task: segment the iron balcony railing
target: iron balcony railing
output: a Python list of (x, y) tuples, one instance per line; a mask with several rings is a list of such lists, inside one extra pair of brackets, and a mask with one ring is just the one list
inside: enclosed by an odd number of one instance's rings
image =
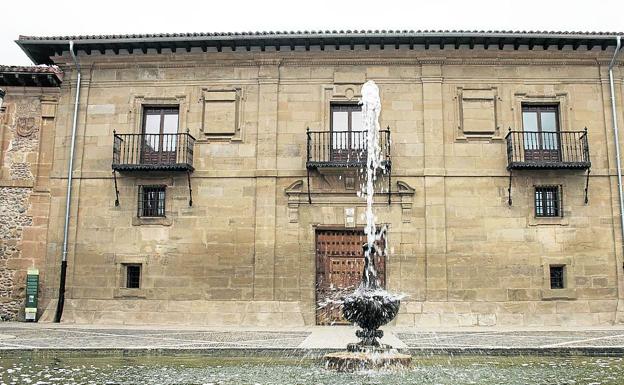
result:
[(563, 169), (567, 168), (586, 169), (591, 167), (587, 134), (587, 129), (580, 131), (541, 132), (525, 131), (514, 131), (510, 130), (506, 137), (508, 164), (507, 169), (533, 169), (556, 168)]
[[(367, 131), (315, 131), (307, 130), (307, 160), (306, 165), (308, 168), (331, 167), (358, 167), (366, 165), (367, 155)], [(382, 166), (389, 167), (391, 163), (391, 150), (390, 132), (389, 128), (385, 130), (380, 130), (379, 136), (382, 162)]]
[(188, 133), (162, 134), (120, 134), (114, 133), (112, 169), (119, 171), (161, 170), (178, 171), (193, 171), (193, 153), (195, 138)]

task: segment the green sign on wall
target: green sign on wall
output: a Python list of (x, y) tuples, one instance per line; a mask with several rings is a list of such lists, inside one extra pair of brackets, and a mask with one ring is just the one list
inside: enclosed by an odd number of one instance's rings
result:
[(36, 269), (30, 269), (27, 271), (26, 286), (26, 293), (25, 316), (26, 320), (36, 321), (37, 308), (38, 302), (39, 274), (39, 271)]

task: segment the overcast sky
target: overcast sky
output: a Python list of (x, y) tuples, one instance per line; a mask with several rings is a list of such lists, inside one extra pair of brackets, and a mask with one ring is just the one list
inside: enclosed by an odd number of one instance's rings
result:
[(624, 0), (469, 0), (455, 1), (447, 0), (407, 1), (385, 0), (324, 0), (288, 1), (266, 0), (262, 1), (224, 0), (153, 0), (149, 1), (129, 0), (30, 0), (26, 1), (0, 0), (0, 64), (27, 65), (32, 63), (13, 41), (20, 35), (59, 35), (176, 32), (218, 32), (239, 31), (355, 29), (433, 29), (566, 30), (624, 32)]

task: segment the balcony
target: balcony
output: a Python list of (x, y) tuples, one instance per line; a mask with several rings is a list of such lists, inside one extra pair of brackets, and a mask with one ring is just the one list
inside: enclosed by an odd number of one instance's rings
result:
[[(366, 165), (368, 152), (368, 132), (360, 130), (338, 131), (312, 131), (307, 129), (307, 155), (306, 162), (307, 176), (308, 202), (312, 204), (311, 192), (310, 175), (313, 169), (320, 173), (333, 173), (342, 168), (349, 168), (364, 169)], [(387, 185), (388, 204), (391, 204), (391, 152), (390, 129), (379, 130), (379, 143), (381, 158), (381, 166), (383, 174), (387, 177), (388, 187)]]
[[(366, 166), (367, 156), (368, 135), (367, 131), (313, 131), (307, 130), (307, 158), (306, 165), (307, 169), (362, 167)], [(382, 166), (385, 170), (389, 170), (391, 165), (390, 150), (390, 129), (380, 130), (380, 146), (382, 161)]]
[(507, 169), (581, 169), (586, 170), (591, 167), (587, 135), (587, 130), (579, 131), (541, 132), (519, 131), (509, 131), (506, 137), (508, 162)]
[(112, 169), (116, 171), (155, 171), (190, 172), (194, 171), (193, 162), (193, 153), (195, 138), (188, 133), (162, 134), (120, 134), (114, 133)]

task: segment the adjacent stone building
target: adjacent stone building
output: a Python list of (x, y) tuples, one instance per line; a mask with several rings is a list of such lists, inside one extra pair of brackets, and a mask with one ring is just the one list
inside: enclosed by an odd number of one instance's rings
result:
[[(361, 160), (366, 153), (358, 103), (360, 87), (367, 80), (374, 80), (381, 90), (381, 117), (385, 172), (380, 175), (375, 208), (379, 222), (388, 226), (386, 256), (377, 261), (386, 288), (407, 294), (396, 326), (568, 326), (609, 325), (624, 321), (624, 288), (620, 213), (607, 67), (614, 53), (616, 34), (577, 33), (350, 31), (229, 34), (181, 34), (56, 37), (20, 37), (17, 42), (36, 64), (57, 64), (65, 73), (55, 114), (51, 116), (35, 101), (32, 113), (51, 125), (50, 152), (42, 152), (37, 134), (15, 154), (13, 121), (4, 112), (2, 236), (34, 241), (32, 253), (14, 247), (3, 255), (2, 277), (12, 284), (24, 279), (11, 272), (35, 264), (43, 273), (41, 320), (51, 320), (55, 312), (65, 217), (65, 198), (77, 72), (68, 48), (73, 39), (82, 77), (78, 114), (69, 231), (64, 322), (142, 324), (288, 326), (341, 323), (339, 312), (325, 300), (357, 284), (360, 272), (364, 201), (358, 196)], [(620, 126), (624, 126), (623, 61), (618, 59), (613, 70)], [(41, 211), (33, 212), (33, 190), (41, 202)], [(36, 235), (20, 229), (37, 225)]]
[(50, 193), (49, 175), (52, 163), (56, 107), (62, 75), (58, 69), (51, 67), (30, 67), (0, 66), (0, 87), (6, 92), (0, 111), (0, 319), (6, 320), (23, 319), (26, 277), (27, 269), (44, 267), (45, 262)]

